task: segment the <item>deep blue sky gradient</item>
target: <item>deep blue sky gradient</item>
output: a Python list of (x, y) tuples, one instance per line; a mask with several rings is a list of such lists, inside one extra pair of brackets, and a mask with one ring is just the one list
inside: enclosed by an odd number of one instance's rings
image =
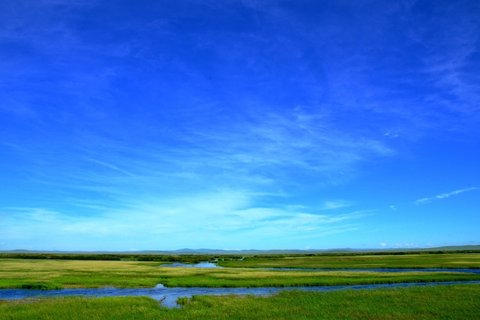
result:
[(197, 248), (242, 249), (281, 249), (415, 247), (480, 243), (480, 3), (476, 1), (209, 1), (2, 0), (0, 10), (0, 249), (89, 250), (127, 250)]

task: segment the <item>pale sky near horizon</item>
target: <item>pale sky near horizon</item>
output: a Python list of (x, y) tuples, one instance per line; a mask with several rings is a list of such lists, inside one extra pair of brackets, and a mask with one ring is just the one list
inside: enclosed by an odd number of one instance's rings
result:
[(162, 250), (187, 248), (244, 249), (293, 249), (421, 247), (480, 243), (480, 1), (317, 1), (205, 0), (201, 1), (1, 0), (0, 13), (0, 250), (20, 249), (43, 250)]

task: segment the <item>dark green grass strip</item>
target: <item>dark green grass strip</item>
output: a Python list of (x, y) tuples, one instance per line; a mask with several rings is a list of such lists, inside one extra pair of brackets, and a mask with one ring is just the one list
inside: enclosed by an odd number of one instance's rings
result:
[(438, 319), (451, 320), (456, 319), (461, 320), (478, 319), (480, 312), (480, 285), (457, 285), (450, 286), (352, 291), (342, 291), (325, 293), (313, 292), (285, 292), (269, 297), (203, 296), (183, 300), (183, 307), (179, 309), (167, 309), (159, 306), (157, 301), (142, 297), (108, 298), (68, 298), (29, 300), (10, 302), (0, 302), (0, 320), (27, 319), (49, 320), (54, 319), (90, 320), (95, 319), (172, 319), (206, 319), (210, 320), (225, 319), (296, 319), (322, 319), (371, 320), (375, 319), (422, 320)]

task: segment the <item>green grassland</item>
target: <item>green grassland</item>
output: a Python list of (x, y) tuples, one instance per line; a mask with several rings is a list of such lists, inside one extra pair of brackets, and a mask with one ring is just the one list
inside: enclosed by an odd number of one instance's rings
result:
[(396, 253), (382, 254), (378, 253), (374, 254), (349, 254), (293, 255), (269, 255), (247, 256), (242, 259), (226, 259), (218, 263), (222, 266), (229, 267), (268, 268), (282, 267), (295, 268), (480, 268), (480, 253), (442, 253)]
[(440, 319), (447, 320), (460, 319), (458, 320), (478, 319), (480, 312), (480, 285), (456, 285), (445, 287), (430, 287), (327, 292), (284, 292), (270, 297), (234, 296), (202, 296), (182, 300), (183, 306), (178, 309), (169, 309), (159, 306), (158, 302), (148, 298), (137, 297), (95, 298), (81, 298), (77, 297), (0, 302), (0, 320), (15, 319), (36, 319), (40, 320), (55, 319), (105, 319), (167, 319), (171, 320), (182, 319), (207, 319), (211, 320), (222, 319), (296, 319), (334, 319), (357, 320), (362, 319), (371, 320), (376, 319), (421, 320)]
[[(202, 260), (217, 260), (227, 268), (209, 269), (160, 267), (166, 261), (188, 261), (197, 262), (197, 258), (191, 257), (178, 259), (165, 257), (158, 258), (130, 256), (126, 259), (119, 256), (109, 256), (107, 260), (101, 260), (96, 256), (85, 256), (85, 260), (76, 260), (71, 256), (65, 257), (50, 255), (45, 260), (37, 256), (33, 259), (23, 256), (19, 259), (0, 258), (0, 288), (36, 288), (45, 289), (83, 287), (152, 287), (159, 283), (169, 286), (236, 287), (338, 285), (378, 283), (445, 281), (480, 280), (480, 274), (450, 272), (448, 268), (480, 268), (480, 253), (443, 253), (347, 254), (246, 256), (211, 257), (201, 256)], [(455, 285), (449, 286), (364, 290), (359, 291), (313, 292), (287, 291), (270, 297), (236, 296), (202, 296), (181, 300), (182, 307), (178, 309), (168, 309), (160, 306), (158, 301), (143, 297), (85, 298), (77, 297), (28, 299), (17, 301), (0, 301), (0, 319), (225, 319), (477, 319), (480, 312), (480, 285)], [(447, 268), (444, 272), (405, 272), (393, 273), (347, 270), (315, 271), (266, 270), (261, 267), (316, 268)]]
[(112, 261), (129, 261), (165, 263), (172, 262), (195, 263), (202, 261), (218, 261), (219, 265), (227, 267), (236, 267), (261, 268), (270, 267), (307, 268), (480, 268), (480, 251), (476, 250), (450, 251), (443, 251), (415, 251), (359, 252), (295, 254), (248, 254), (244, 255), (234, 254), (227, 255), (207, 254), (135, 254), (119, 253), (115, 254), (95, 253), (0, 253), (0, 259), (55, 260)]
[(470, 250), (448, 251), (443, 250), (429, 251), (398, 251), (352, 252), (308, 253), (273, 253), (263, 252), (259, 254), (193, 254), (185, 254), (105, 253), (74, 253), (0, 252), (0, 259), (77, 260), (96, 261), (152, 261), (162, 263), (174, 262), (195, 263), (202, 261), (218, 261), (220, 265), (231, 267), (255, 267), (340, 268), (435, 268), (480, 268), (480, 251), (477, 246), (469, 246)]
[(107, 261), (42, 260), (15, 259), (0, 259), (0, 288), (36, 288), (45, 289), (83, 287), (101, 287), (105, 286), (126, 287), (152, 287), (159, 283), (172, 287), (176, 286), (189, 287), (195, 286), (208, 287), (242, 287), (336, 285), (381, 283), (480, 280), (480, 275), (445, 271), (440, 273), (418, 272), (385, 273), (377, 272), (335, 271), (336, 272), (322, 271), (305, 272), (301, 271), (276, 271), (251, 268), (227, 268), (209, 269), (187, 268), (174, 268), (160, 267), (159, 263), (153, 262)]

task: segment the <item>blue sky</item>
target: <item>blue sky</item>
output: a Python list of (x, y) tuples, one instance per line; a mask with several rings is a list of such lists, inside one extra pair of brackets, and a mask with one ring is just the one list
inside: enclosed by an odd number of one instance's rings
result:
[(479, 1), (210, 1), (2, 0), (0, 10), (0, 249), (75, 250), (156, 250), (187, 248), (252, 249), (292, 249), (416, 247), (480, 243), (480, 7)]

